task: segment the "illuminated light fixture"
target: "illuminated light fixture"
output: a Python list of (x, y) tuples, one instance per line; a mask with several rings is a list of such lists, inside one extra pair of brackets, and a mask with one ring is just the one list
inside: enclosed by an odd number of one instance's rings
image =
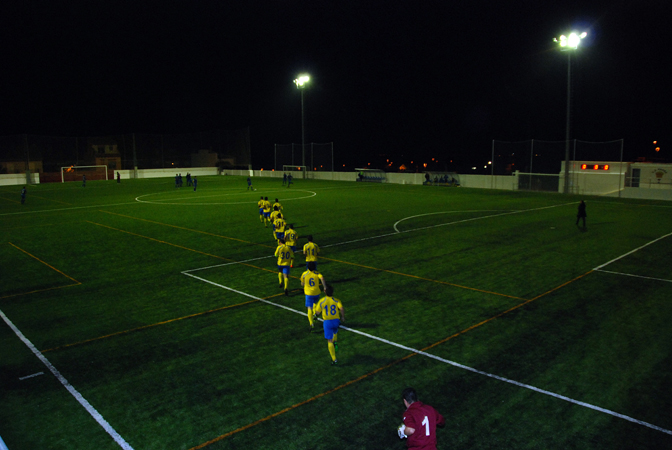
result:
[(575, 32), (571, 32), (568, 36), (562, 35), (558, 38), (554, 38), (554, 42), (558, 42), (561, 48), (566, 50), (573, 49), (577, 49), (581, 40), (587, 36), (587, 32), (583, 32), (579, 34)]

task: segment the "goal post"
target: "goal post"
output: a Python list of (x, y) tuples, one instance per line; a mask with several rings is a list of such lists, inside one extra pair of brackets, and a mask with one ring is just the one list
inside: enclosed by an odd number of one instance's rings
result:
[(108, 180), (108, 167), (105, 165), (92, 165), (90, 166), (69, 166), (61, 167), (61, 173), (62, 183), (69, 181), (80, 181), (85, 174), (89, 180)]
[(306, 166), (296, 165), (283, 165), (283, 173), (291, 173), (294, 178), (298, 177), (304, 179), (306, 178), (307, 167)]

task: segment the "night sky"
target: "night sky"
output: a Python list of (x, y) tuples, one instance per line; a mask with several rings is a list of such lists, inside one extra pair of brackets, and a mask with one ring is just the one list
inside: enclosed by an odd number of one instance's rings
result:
[[(672, 53), (670, 49), (672, 7), (668, 0), (610, 1), (364, 1), (123, 1), (4, 1), (0, 7), (0, 54), (2, 65), (0, 135), (23, 134), (87, 136), (121, 133), (180, 133), (249, 127), (254, 168), (272, 165), (274, 143), (301, 143), (301, 102), (293, 81), (302, 71), (311, 74), (311, 85), (305, 93), (306, 142), (333, 142), (337, 165), (355, 166), (389, 157), (400, 161), (435, 157), (461, 164), (480, 163), (490, 157), (492, 140), (563, 140), (565, 136), (567, 60), (552, 39), (573, 29), (590, 33), (572, 59), (573, 77), (572, 138), (590, 141), (625, 139), (625, 159), (656, 156), (672, 160)], [(661, 151), (656, 154), (652, 140), (658, 140)]]

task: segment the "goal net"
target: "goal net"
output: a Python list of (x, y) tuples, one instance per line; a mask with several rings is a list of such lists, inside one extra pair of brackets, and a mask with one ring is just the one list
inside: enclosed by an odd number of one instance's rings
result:
[(82, 181), (85, 175), (87, 180), (108, 180), (108, 167), (105, 165), (94, 165), (92, 166), (71, 166), (61, 167), (61, 174), (62, 182), (73, 181)]
[(289, 176), (290, 172), (293, 178), (297, 178), (305, 179), (306, 177), (306, 166), (294, 165), (283, 165), (283, 173), (287, 173)]

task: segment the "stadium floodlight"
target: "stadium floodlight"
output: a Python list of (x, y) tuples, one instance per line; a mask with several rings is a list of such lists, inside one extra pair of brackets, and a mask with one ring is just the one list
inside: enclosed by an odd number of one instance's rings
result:
[(578, 49), (580, 41), (587, 36), (587, 32), (572, 32), (568, 36), (562, 35), (558, 38), (554, 38), (554, 42), (558, 43), (561, 51), (565, 51), (568, 57), (567, 70), (567, 101), (566, 124), (566, 140), (564, 178), (564, 187), (563, 191), (566, 195), (569, 190), (569, 164), (571, 116), (571, 55), (573, 51)]
[(302, 139), (302, 166), (305, 166), (305, 130), (304, 107), (304, 91), (307, 84), (310, 80), (309, 75), (305, 74), (300, 74), (294, 81), (294, 82), (301, 93), (301, 117)]

